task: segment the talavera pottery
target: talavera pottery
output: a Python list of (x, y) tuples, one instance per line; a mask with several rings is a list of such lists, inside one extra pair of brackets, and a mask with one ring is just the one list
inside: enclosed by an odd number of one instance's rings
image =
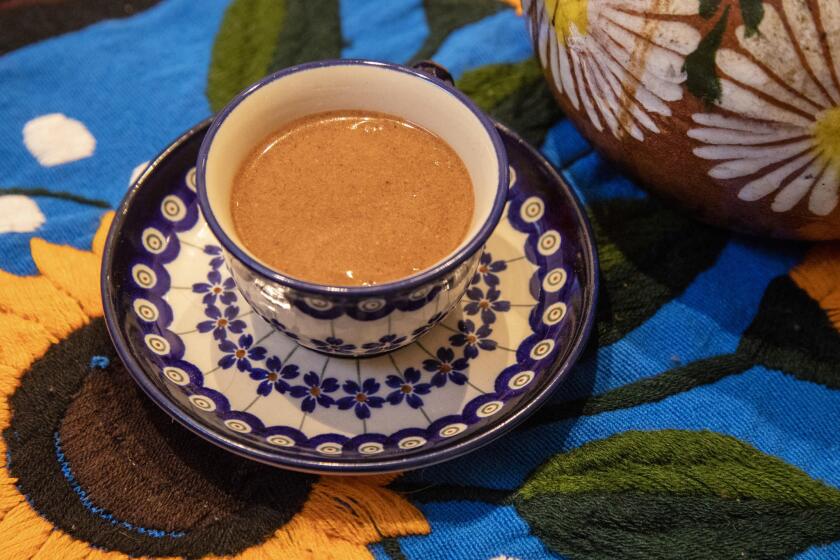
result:
[[(102, 289), (106, 323), (119, 354), (136, 381), (156, 403), (189, 429), (230, 451), (271, 464), (301, 470), (338, 473), (379, 472), (415, 468), (459, 456), (502, 435), (540, 405), (569, 372), (588, 336), (595, 306), (597, 260), (588, 223), (577, 199), (548, 164), (509, 130), (498, 127), (510, 160), (510, 189), (503, 216), (480, 257), (479, 267), (462, 302), (414, 344), (380, 356), (362, 359), (332, 357), (303, 347), (256, 315), (238, 293), (223, 260), (220, 245), (197, 208), (194, 163), (208, 123), (203, 123), (180, 138), (151, 164), (130, 191), (116, 215), (107, 240), (102, 269)], [(311, 344), (340, 346), (347, 343), (335, 337)], [(442, 315), (447, 305), (431, 302), (431, 308)], [(380, 347), (395, 343), (386, 337)]]
[[(334, 355), (357, 356), (378, 354), (408, 345), (461, 300), (477, 268), (482, 248), (503, 214), (508, 185), (508, 162), (502, 142), (492, 122), (466, 97), (449, 84), (420, 71), (392, 64), (357, 60), (328, 60), (296, 66), (271, 75), (239, 94), (213, 121), (199, 151), (197, 170), (198, 204), (220, 246), (235, 283), (251, 307), (267, 321), (305, 346)], [(292, 120), (323, 111), (356, 109), (381, 112), (398, 116), (422, 126), (445, 140), (460, 156), (470, 174), (475, 194), (475, 210), (469, 231), (457, 249), (430, 268), (401, 280), (368, 287), (326, 286), (291, 278), (263, 264), (242, 245), (233, 226), (230, 209), (230, 193), (236, 172), (254, 147), (272, 132)]]
[(649, 188), (684, 205), (702, 219), (725, 226), (767, 235), (806, 239), (840, 239), (840, 13), (839, 0), (523, 0), (536, 50), (559, 104), (589, 140), (611, 159), (622, 164)]

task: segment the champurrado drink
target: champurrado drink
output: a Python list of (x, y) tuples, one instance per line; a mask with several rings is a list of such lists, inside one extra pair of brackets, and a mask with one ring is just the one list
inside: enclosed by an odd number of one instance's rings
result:
[(380, 113), (345, 110), (319, 113), (288, 123), (257, 145), (237, 173), (231, 195), (233, 224), (244, 246), (265, 264), (293, 278), (329, 285), (374, 285), (406, 277), (439, 262), (464, 240), (474, 212), (474, 190), (464, 163), (447, 143), (430, 132), (398, 117)]

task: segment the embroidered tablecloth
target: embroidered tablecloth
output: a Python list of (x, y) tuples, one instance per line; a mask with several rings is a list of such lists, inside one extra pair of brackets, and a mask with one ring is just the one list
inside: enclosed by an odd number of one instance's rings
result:
[[(840, 249), (836, 244), (805, 245), (743, 237), (701, 225), (648, 195), (599, 157), (557, 110), (532, 53), (524, 22), (512, 5), (495, 0), (0, 0), (0, 449), (0, 558), (245, 557), (249, 558), (421, 559), (562, 558), (839, 558), (840, 546)], [(272, 70), (305, 61), (333, 57), (358, 57), (402, 62), (433, 57), (481, 107), (538, 146), (584, 199), (599, 243), (602, 281), (596, 330), (581, 362), (554, 399), (508, 437), (463, 458), (400, 476), (330, 478), (281, 471), (231, 456), (187, 433), (141, 395), (114, 354), (103, 325), (98, 273), (107, 225), (133, 177), (174, 137), (222, 106), (234, 93)]]

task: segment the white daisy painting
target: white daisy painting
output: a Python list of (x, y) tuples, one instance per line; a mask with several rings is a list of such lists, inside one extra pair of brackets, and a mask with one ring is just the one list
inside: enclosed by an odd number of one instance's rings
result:
[(840, 35), (840, 0), (781, 0), (776, 6), (763, 3), (763, 16), (755, 34), (741, 25), (735, 31), (737, 46), (718, 49), (715, 59), (720, 85), (720, 93), (713, 110), (693, 114), (688, 136), (697, 142), (692, 152), (698, 157), (715, 162), (707, 173), (716, 180), (734, 180), (738, 198), (745, 201), (767, 200), (774, 212), (787, 212), (797, 207), (816, 216), (826, 216), (837, 208), (840, 183)]
[(631, 137), (643, 142), (646, 133), (660, 133), (657, 118), (672, 116), (670, 104), (683, 98), (686, 75), (683, 67), (686, 56), (695, 50), (701, 38), (700, 32), (681, 19), (698, 14), (699, 0), (524, 0), (523, 7), (531, 16), (531, 31), (542, 65), (550, 70), (556, 90), (567, 98), (573, 109), (584, 112), (586, 117), (599, 132), (607, 129), (617, 138)]

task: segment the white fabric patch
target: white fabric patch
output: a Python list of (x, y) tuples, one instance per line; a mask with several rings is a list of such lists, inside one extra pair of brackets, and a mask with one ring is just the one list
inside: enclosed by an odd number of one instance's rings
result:
[(28, 150), (42, 166), (49, 167), (90, 157), (95, 152), (96, 140), (83, 123), (59, 113), (53, 113), (40, 116), (27, 122), (23, 129), (23, 141)]
[(17, 232), (31, 232), (36, 230), (45, 223), (46, 219), (35, 201), (27, 196), (19, 195), (5, 195), (0, 197), (0, 233)]

